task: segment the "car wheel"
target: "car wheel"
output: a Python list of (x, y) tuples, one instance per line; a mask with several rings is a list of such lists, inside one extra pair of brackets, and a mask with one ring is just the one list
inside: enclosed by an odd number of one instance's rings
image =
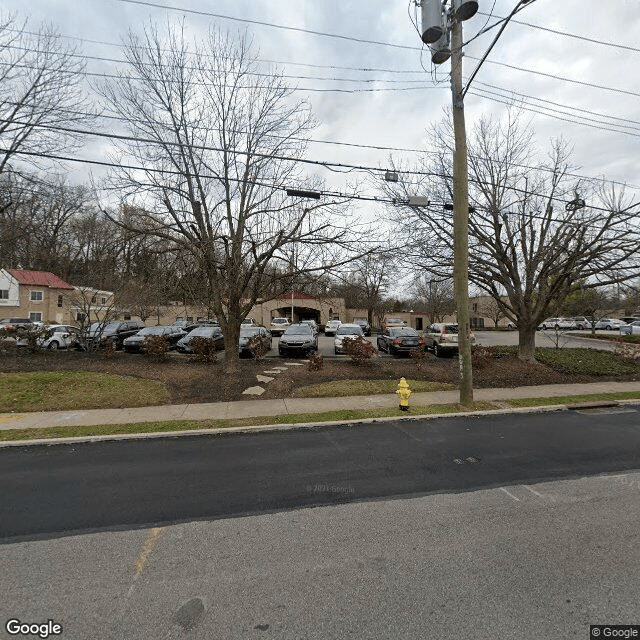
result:
[(544, 324), (542, 325), (541, 326), (542, 330), (547, 330), (547, 326)]
[(52, 341), (48, 346), (48, 349), (51, 350), (57, 350), (60, 348), (60, 344), (56, 341)]
[(557, 323), (554, 327), (554, 330), (557, 331), (559, 330), (559, 326)]
[(609, 325), (607, 325), (606, 328), (606, 330), (611, 331), (612, 329), (613, 328)]
[(434, 356), (436, 357), (440, 357), (442, 354), (437, 344), (434, 344), (433, 348)]

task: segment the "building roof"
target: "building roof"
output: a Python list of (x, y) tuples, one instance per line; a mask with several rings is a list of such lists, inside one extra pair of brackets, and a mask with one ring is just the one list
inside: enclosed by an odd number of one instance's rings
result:
[(20, 283), (18, 284), (26, 285), (45, 286), (50, 288), (72, 290), (75, 288), (67, 283), (51, 272), (40, 271), (22, 270), (13, 269), (15, 270), (8, 270), (11, 275)]

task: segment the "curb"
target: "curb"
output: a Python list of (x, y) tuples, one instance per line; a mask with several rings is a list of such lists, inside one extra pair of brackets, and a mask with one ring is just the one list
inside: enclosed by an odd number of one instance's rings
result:
[(389, 422), (409, 422), (419, 420), (431, 420), (435, 419), (530, 413), (543, 413), (569, 410), (566, 404), (550, 405), (465, 412), (403, 416), (397, 416), (334, 421), (325, 421), (302, 423), (291, 423), (207, 429), (141, 433), (135, 434), (120, 434), (25, 440), (0, 442), (0, 449), (9, 447), (42, 445), (51, 446), (58, 444), (91, 443), (126, 440), (138, 440), (185, 437), (196, 437), (206, 435), (247, 434), (270, 432), (301, 430), (313, 430), (326, 427), (350, 426), (360, 424), (373, 424)]

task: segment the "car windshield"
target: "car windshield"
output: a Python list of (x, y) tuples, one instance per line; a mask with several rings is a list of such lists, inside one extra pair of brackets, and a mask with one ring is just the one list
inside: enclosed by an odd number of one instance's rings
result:
[(288, 320), (284, 318), (275, 318), (272, 320), (272, 324), (283, 324), (288, 322)]
[(286, 330), (284, 335), (307, 335), (312, 333), (311, 329), (309, 325), (300, 325), (296, 326), (291, 326)]
[[(104, 332), (111, 331), (116, 331), (120, 325), (122, 323), (118, 322), (111, 322), (104, 327)], [(100, 323), (94, 323), (96, 324), (92, 325), (92, 330), (98, 330), (100, 326)], [(95, 325), (95, 329), (93, 329), (94, 327)]]
[(362, 335), (362, 328), (357, 325), (341, 325), (337, 330), (337, 335)]
[(458, 325), (454, 324), (449, 324), (444, 326), (444, 330), (445, 329), (447, 333), (458, 333)]
[(396, 336), (409, 337), (414, 337), (418, 335), (416, 331), (410, 328), (399, 328), (390, 330), (390, 335)]
[(194, 329), (189, 333), (189, 337), (211, 337), (220, 331), (217, 327), (209, 326), (201, 326)]
[(167, 327), (161, 326), (157, 326), (155, 327), (148, 327), (141, 329), (138, 333), (138, 335), (161, 335), (165, 333)]
[(240, 331), (240, 337), (250, 337), (261, 334), (261, 329), (258, 327), (248, 327), (246, 328), (242, 327)]

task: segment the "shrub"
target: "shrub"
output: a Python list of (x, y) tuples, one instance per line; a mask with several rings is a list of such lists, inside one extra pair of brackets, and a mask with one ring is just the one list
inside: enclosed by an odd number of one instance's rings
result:
[(169, 343), (163, 336), (157, 335), (151, 335), (153, 336), (146, 337), (143, 343), (143, 348), (146, 356), (159, 361), (162, 361), (166, 359), (169, 348)]
[(424, 349), (412, 349), (410, 352), (410, 357), (413, 361), (418, 369), (423, 369), (427, 363), (427, 355)]
[(248, 347), (254, 360), (259, 361), (263, 359), (265, 355), (269, 352), (270, 348), (265, 341), (261, 340), (259, 336), (252, 336), (248, 341)]
[(491, 349), (478, 345), (473, 345), (471, 349), (472, 363), (472, 367), (482, 368), (490, 364), (495, 357)]
[(308, 371), (317, 371), (323, 368), (323, 356), (316, 353), (310, 353), (308, 359), (309, 361), (307, 367)]
[(115, 354), (116, 349), (116, 345), (114, 341), (107, 338), (103, 338), (100, 343), (100, 346), (103, 351), (104, 355), (106, 359), (112, 358)]
[(368, 361), (372, 356), (377, 354), (378, 350), (374, 347), (372, 343), (368, 341), (362, 336), (358, 336), (355, 338), (345, 338), (343, 341), (343, 350), (350, 358), (355, 365), (361, 365)]
[(216, 347), (216, 343), (212, 338), (200, 337), (196, 337), (190, 341), (190, 345), (193, 351), (195, 361), (211, 364), (217, 362)]

